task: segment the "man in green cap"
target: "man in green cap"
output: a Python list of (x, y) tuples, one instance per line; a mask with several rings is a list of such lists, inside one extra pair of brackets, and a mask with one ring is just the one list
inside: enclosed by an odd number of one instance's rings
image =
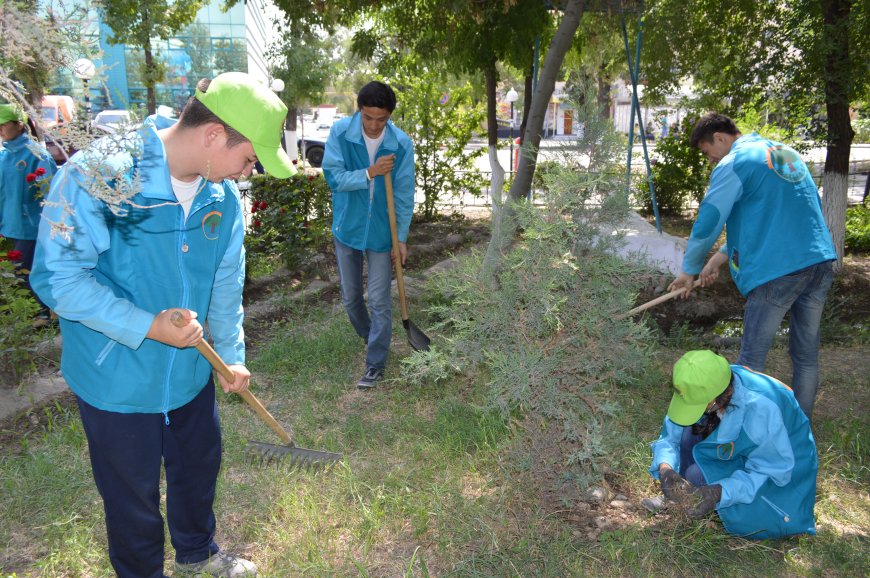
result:
[[(32, 268), (39, 222), (42, 209), (42, 190), (52, 178), (57, 169), (55, 162), (44, 146), (37, 142), (29, 132), (30, 124), (22, 107), (17, 104), (0, 104), (0, 191), (0, 235), (12, 241), (13, 251), (9, 253), (10, 260), (15, 260), (19, 275), (29, 284), (29, 272)], [(35, 328), (49, 323), (49, 311), (40, 303), (42, 309), (34, 323)]]
[(774, 538), (803, 533), (816, 534), (813, 511), (818, 466), (816, 448), (808, 420), (789, 388), (773, 378), (738, 365), (730, 365), (724, 357), (708, 350), (689, 351), (673, 366), (674, 393), (658, 440), (652, 444), (653, 458), (649, 473), (660, 482), (665, 499), (644, 500), (644, 505), (653, 511), (663, 507), (666, 499), (691, 518), (703, 517), (715, 509), (729, 533), (753, 539)]
[[(213, 375), (208, 361), (195, 349), (207, 320), (214, 347), (236, 376), (231, 382), (219, 375), (219, 385), (226, 393), (246, 390), (251, 375), (245, 367), (242, 297), (244, 279), (243, 212), (235, 179), (247, 176), (258, 159), (274, 177), (288, 177), (295, 171), (279, 143), (287, 109), (274, 93), (247, 74), (231, 72), (200, 82), (177, 122), (157, 115), (147, 119), (142, 128), (125, 136), (122, 148), (116, 140), (104, 140), (74, 156), (54, 178), (40, 228), (32, 283), (42, 298), (59, 316), (63, 339), (62, 372), (77, 399), (89, 447), (93, 474), (104, 504), (111, 564), (119, 577), (163, 577), (164, 525), (160, 510), (161, 465), (165, 468), (167, 522), (175, 554), (175, 576), (256, 576), (255, 564), (220, 550), (214, 540), (216, 525), (213, 504), (221, 457), (221, 437)], [(92, 194), (95, 186), (135, 191), (120, 216)], [(180, 313), (186, 324), (178, 328), (171, 319)]]

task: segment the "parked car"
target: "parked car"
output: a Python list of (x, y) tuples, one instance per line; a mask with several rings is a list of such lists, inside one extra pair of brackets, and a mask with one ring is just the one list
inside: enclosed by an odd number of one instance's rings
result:
[[(305, 137), (305, 158), (311, 166), (317, 168), (321, 167), (323, 159), (325, 147), (326, 139), (318, 139), (309, 137)], [(301, 156), (302, 153), (302, 145), (303, 139), (299, 138), (297, 144)]]
[(71, 146), (62, 142), (67, 132), (66, 125), (74, 121), (76, 112), (75, 103), (72, 97), (64, 95), (45, 95), (42, 100), (42, 126), (45, 133), (46, 148), (58, 165), (63, 164), (68, 156), (72, 156), (77, 150)]
[(62, 95), (44, 95), (42, 101), (42, 106), (43, 126), (46, 130), (61, 126), (72, 121), (76, 113), (74, 100), (70, 96)]
[(126, 110), (103, 110), (97, 114), (91, 124), (92, 128), (110, 134), (116, 132), (119, 127), (127, 125), (133, 120), (132, 112)]

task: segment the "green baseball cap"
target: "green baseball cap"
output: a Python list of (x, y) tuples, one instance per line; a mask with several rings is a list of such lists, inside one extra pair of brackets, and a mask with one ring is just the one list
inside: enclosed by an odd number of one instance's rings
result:
[(686, 426), (696, 423), (706, 411), (707, 406), (727, 388), (731, 379), (731, 367), (724, 357), (709, 350), (698, 350), (685, 353), (676, 363), (673, 370), (673, 385), (676, 389), (666, 415), (676, 424)]
[(278, 178), (287, 178), (297, 173), (288, 156), (281, 146), (281, 136), (288, 109), (270, 89), (246, 73), (236, 72), (228, 72), (219, 75), (212, 80), (205, 93), (196, 89), (195, 97), (214, 114), (229, 126), (237, 131), (251, 142), (258, 159), (269, 173)]
[(4, 124), (11, 121), (27, 122), (27, 116), (23, 109), (20, 106), (11, 104), (0, 104), (0, 124)]

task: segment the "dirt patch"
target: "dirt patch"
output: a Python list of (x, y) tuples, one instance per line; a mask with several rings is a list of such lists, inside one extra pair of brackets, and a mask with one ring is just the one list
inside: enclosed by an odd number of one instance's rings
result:
[[(710, 329), (720, 321), (730, 319), (738, 320), (742, 318), (745, 300), (729, 276), (723, 272), (713, 286), (694, 290), (688, 299), (676, 298), (648, 309), (645, 313), (661, 328), (665, 335), (671, 335), (673, 327), (685, 324), (696, 329)], [(842, 270), (836, 278), (826, 303), (827, 316), (847, 325), (866, 324), (870, 321), (870, 256), (847, 256)], [(668, 275), (648, 276), (641, 280), (641, 286), (636, 305), (641, 305), (667, 292), (667, 286), (673, 279)]]

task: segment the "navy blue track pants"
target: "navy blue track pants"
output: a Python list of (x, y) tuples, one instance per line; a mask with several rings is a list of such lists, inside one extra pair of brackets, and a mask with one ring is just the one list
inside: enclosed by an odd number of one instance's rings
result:
[(104, 504), (110, 560), (120, 578), (163, 578), (164, 550), (164, 524), (160, 509), (160, 478), (162, 461), (166, 474), (166, 509), (168, 526), (177, 561), (183, 563), (198, 562), (217, 552), (214, 536), (216, 523), (212, 507), (221, 459), (221, 435), (216, 403), (214, 383), (212, 379), (190, 403), (168, 413), (169, 426), (163, 414), (126, 414), (100, 410), (78, 398), (81, 418), (89, 445), (93, 475)]

